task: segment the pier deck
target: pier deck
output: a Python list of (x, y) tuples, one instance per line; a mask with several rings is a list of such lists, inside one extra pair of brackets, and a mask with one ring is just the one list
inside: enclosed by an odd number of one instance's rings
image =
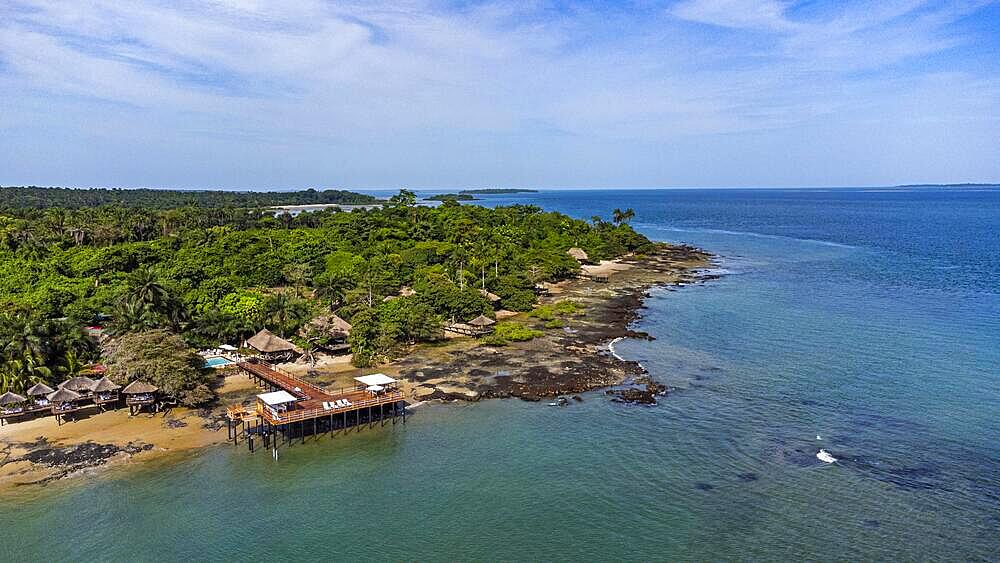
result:
[[(277, 412), (257, 402), (256, 415), (269, 424), (277, 426), (319, 418), (323, 418), (386, 405), (395, 405), (404, 399), (400, 390), (390, 390), (374, 395), (363, 389), (344, 389), (336, 393), (325, 390), (265, 363), (259, 362), (241, 362), (236, 365), (263, 386), (276, 390), (284, 390), (298, 399), (292, 408), (282, 412)], [(329, 403), (348, 401), (350, 405), (330, 408)]]

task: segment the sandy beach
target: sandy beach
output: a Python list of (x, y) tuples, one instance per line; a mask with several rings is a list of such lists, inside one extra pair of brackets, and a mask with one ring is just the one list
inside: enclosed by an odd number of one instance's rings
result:
[[(353, 376), (378, 371), (399, 378), (404, 395), (411, 404), (430, 400), (466, 400), (513, 397), (531, 401), (635, 382), (647, 385), (642, 367), (637, 364), (613, 356), (608, 345), (619, 337), (647, 337), (627, 329), (640, 310), (645, 292), (652, 286), (698, 281), (697, 271), (709, 265), (709, 255), (692, 248), (663, 246), (656, 255), (623, 259), (586, 267), (585, 275), (609, 275), (607, 283), (578, 278), (554, 284), (540, 300), (543, 305), (569, 299), (582, 306), (582, 311), (562, 319), (563, 326), (546, 329), (544, 321), (521, 313), (507, 318), (544, 331), (541, 337), (504, 346), (488, 346), (472, 338), (449, 339), (439, 344), (415, 346), (394, 363), (363, 371), (350, 365), (348, 356), (325, 357), (313, 365), (304, 361), (282, 364), (280, 368), (326, 388), (353, 387)], [(168, 455), (226, 443), (225, 406), (239, 403), (250, 406), (258, 389), (243, 375), (232, 373), (220, 379), (219, 400), (209, 409), (174, 408), (167, 412), (129, 416), (127, 409), (105, 412), (86, 410), (61, 426), (50, 416), (0, 426), (0, 490), (21, 486), (38, 485), (73, 476), (90, 475), (99, 470), (129, 462), (158, 460)]]

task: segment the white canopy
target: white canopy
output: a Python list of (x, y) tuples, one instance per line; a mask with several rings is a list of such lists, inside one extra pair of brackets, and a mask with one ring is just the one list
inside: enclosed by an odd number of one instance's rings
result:
[(379, 392), (384, 390), (384, 387), (379, 385), (371, 385), (367, 387), (367, 391), (374, 392)]
[(235, 351), (238, 349), (237, 348), (231, 345), (227, 344), (221, 344), (219, 347), (220, 349), (228, 351)]
[(257, 395), (257, 398), (269, 406), (275, 406), (297, 401), (297, 398), (286, 391), (281, 390), (279, 391), (271, 392)]
[(396, 380), (380, 373), (377, 373), (354, 378), (357, 382), (358, 381), (366, 386), (382, 386), (396, 383)]

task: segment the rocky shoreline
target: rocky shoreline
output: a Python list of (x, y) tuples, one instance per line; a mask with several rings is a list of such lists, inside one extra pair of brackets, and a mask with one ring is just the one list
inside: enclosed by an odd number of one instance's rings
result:
[[(614, 273), (606, 283), (580, 279), (563, 282), (554, 294), (543, 298), (543, 304), (569, 299), (584, 306), (583, 315), (565, 317), (565, 326), (556, 329), (546, 328), (543, 321), (523, 315), (511, 319), (543, 331), (544, 335), (531, 341), (499, 347), (463, 342), (441, 347), (418, 348), (392, 366), (399, 377), (411, 384), (411, 399), (421, 401), (438, 399), (474, 401), (493, 398), (517, 398), (534, 401), (627, 384), (635, 389), (658, 388), (640, 364), (615, 357), (608, 345), (617, 338), (653, 338), (628, 328), (638, 317), (651, 288), (657, 286), (696, 283), (712, 278), (698, 272), (710, 266), (711, 255), (693, 247), (661, 245), (655, 254), (621, 260), (623, 270)], [(663, 391), (637, 401), (635, 392), (615, 392), (616, 401), (648, 403)]]
[[(651, 255), (622, 259), (606, 283), (580, 278), (555, 284), (541, 304), (571, 300), (582, 306), (582, 312), (558, 318), (561, 326), (546, 328), (546, 321), (523, 314), (508, 319), (543, 331), (542, 337), (505, 346), (490, 346), (471, 338), (458, 338), (434, 345), (419, 345), (397, 361), (378, 369), (399, 378), (409, 402), (518, 398), (531, 401), (555, 398), (558, 406), (581, 400), (580, 393), (604, 388), (612, 401), (645, 405), (653, 404), (668, 391), (663, 385), (653, 380), (637, 362), (620, 360), (613, 354), (609, 343), (618, 338), (652, 338), (628, 327), (640, 314), (650, 287), (694, 283), (712, 278), (698, 272), (710, 266), (710, 255), (693, 247), (662, 245)], [(225, 379), (217, 406), (195, 410), (179, 408), (169, 413), (131, 417), (124, 410), (81, 416), (58, 427), (51, 418), (41, 418), (0, 427), (0, 487), (43, 484), (133, 460), (152, 460), (166, 453), (190, 450), (226, 443), (225, 405), (249, 401), (257, 390), (247, 378), (235, 375)], [(289, 364), (283, 366), (324, 387), (350, 386), (359, 371), (344, 362), (319, 369)]]

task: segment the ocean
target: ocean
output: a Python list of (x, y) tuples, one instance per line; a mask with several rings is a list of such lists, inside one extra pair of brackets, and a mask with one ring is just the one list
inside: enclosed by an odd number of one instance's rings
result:
[[(515, 400), (421, 406), (406, 423), (284, 448), (279, 461), (232, 446), (213, 448), (178, 460), (62, 483), (52, 492), (21, 494), (0, 499), (0, 560), (348, 559), (480, 559), (995, 560), (1000, 552), (1000, 211), (1000, 188), (923, 189), (796, 189), (559, 191), (483, 197), (482, 205), (526, 203), (584, 218), (628, 207), (635, 209), (634, 227), (654, 239), (695, 244), (717, 255), (715, 281), (653, 291), (635, 327), (656, 337), (654, 341), (622, 340), (615, 353), (638, 361), (673, 390), (658, 406), (615, 405), (597, 391), (563, 409)], [(815, 458), (822, 447), (838, 460), (831, 465)]]

